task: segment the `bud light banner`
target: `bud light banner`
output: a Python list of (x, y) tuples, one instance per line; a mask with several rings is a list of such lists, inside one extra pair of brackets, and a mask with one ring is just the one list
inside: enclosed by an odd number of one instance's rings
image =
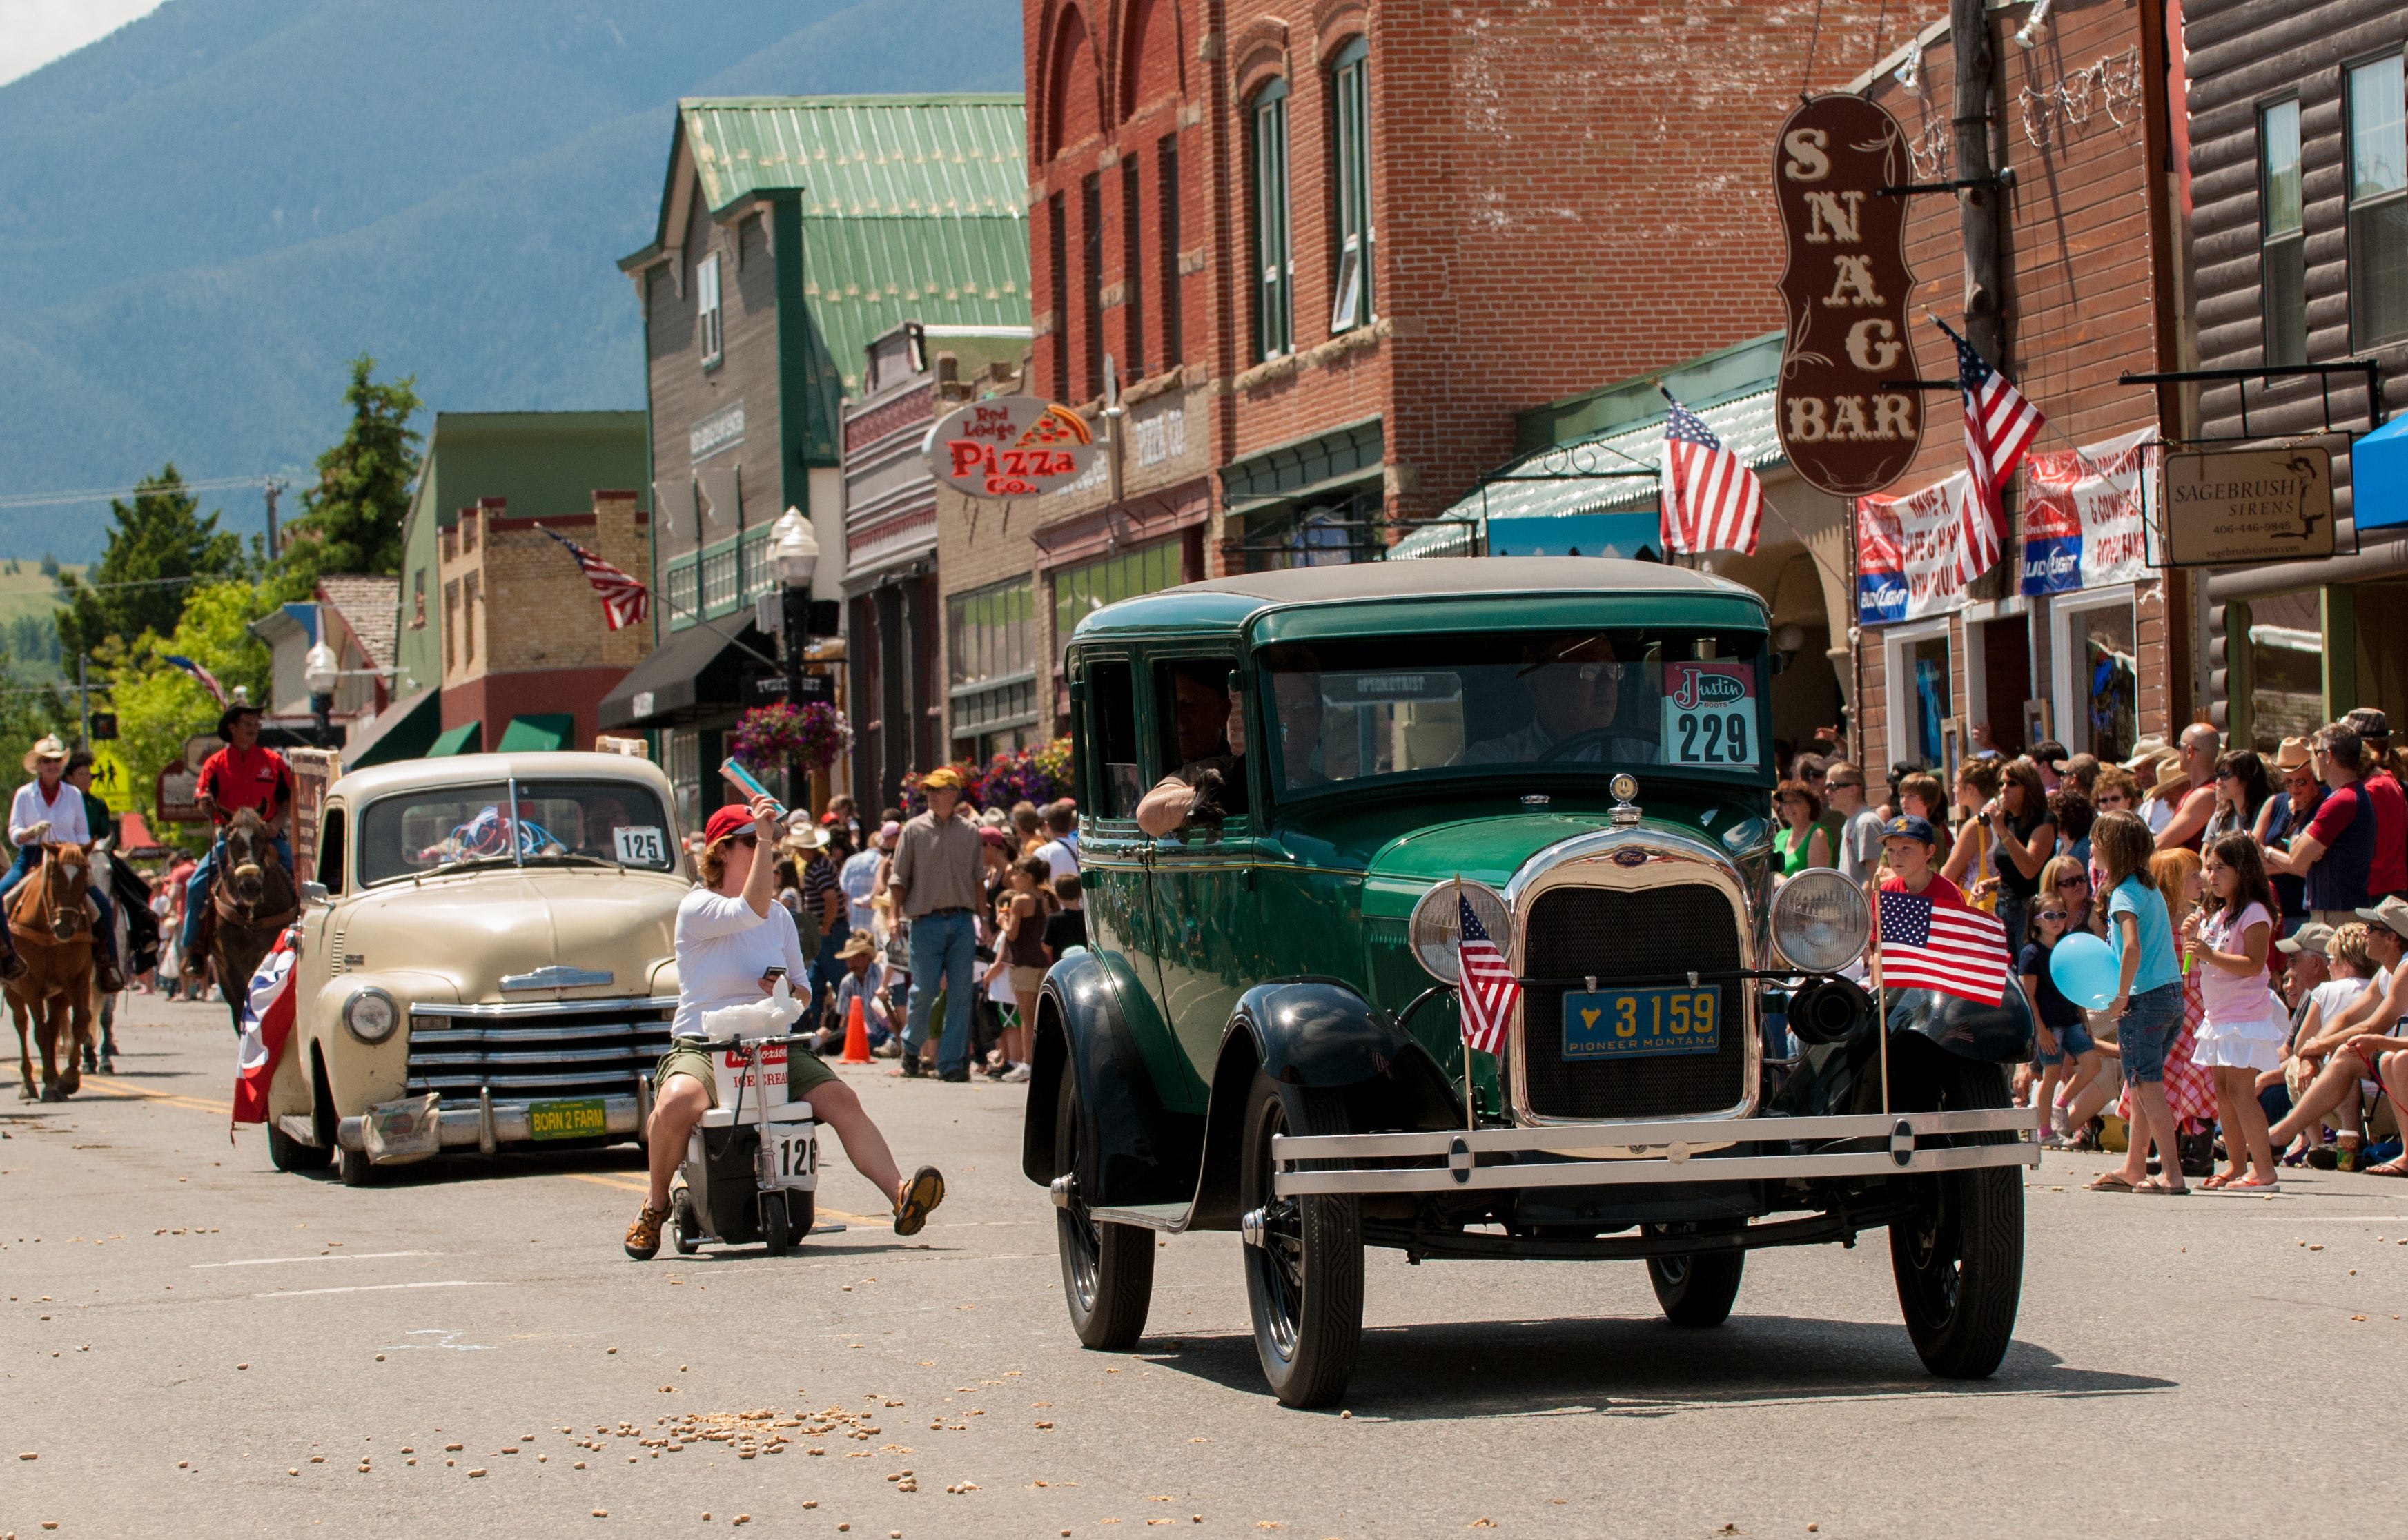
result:
[(1961, 472), (1903, 497), (1867, 496), (1856, 499), (1858, 625), (1882, 626), (1953, 612), (1963, 604), (1963, 586), (1956, 575), (1958, 547), (1964, 537), (1971, 497), (1970, 475)]
[(2048, 595), (2147, 579), (2146, 534), (2149, 470), (2157, 450), (2155, 425), (2076, 452), (2030, 453), (2022, 464), (2025, 501), (2020, 592), (2028, 596)]

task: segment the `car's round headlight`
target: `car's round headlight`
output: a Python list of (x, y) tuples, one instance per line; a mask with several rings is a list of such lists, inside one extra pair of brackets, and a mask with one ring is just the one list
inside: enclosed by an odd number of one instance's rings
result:
[(1510, 955), (1512, 947), (1512, 920), (1503, 898), (1485, 885), (1472, 881), (1448, 880), (1435, 885), (1417, 902), (1409, 921), (1409, 942), (1417, 962), (1435, 978), (1448, 986), (1459, 983), (1457, 949), (1461, 903), (1468, 902), (1479, 923), (1500, 951)]
[(1776, 946), (1791, 966), (1807, 972), (1834, 972), (1859, 957), (1870, 936), (1870, 912), (1863, 891), (1834, 870), (1820, 869), (1802, 871), (1784, 884), (1771, 902), (1771, 932)]
[(345, 1027), (357, 1040), (369, 1044), (380, 1043), (392, 1035), (399, 1023), (400, 1012), (395, 1000), (383, 990), (371, 986), (352, 993), (341, 1008), (341, 1018)]

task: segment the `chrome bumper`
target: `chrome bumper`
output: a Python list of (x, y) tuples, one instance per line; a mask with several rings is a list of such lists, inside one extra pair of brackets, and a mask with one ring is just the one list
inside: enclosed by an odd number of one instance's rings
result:
[[(1275, 1195), (1401, 1193), (1883, 1175), (2039, 1164), (2041, 1153), (2028, 1109), (2006, 1108), (1958, 1112), (1666, 1122), (1317, 1136), (1275, 1136), (1272, 1142)], [(1765, 1142), (1818, 1146), (1794, 1154), (1730, 1156), (1711, 1153), (1737, 1144)], [(1977, 1145), (1934, 1145), (1941, 1137), (2002, 1131), (2019, 1135), (2014, 1142)], [(1540, 1154), (1549, 1159), (1498, 1163), (1482, 1158)], [(1400, 1160), (1420, 1162), (1410, 1166), (1374, 1165)]]
[[(530, 1110), (535, 1103), (527, 1101), (482, 1101), (474, 1104), (442, 1104), (437, 1113), (438, 1144), (441, 1148), (474, 1147), (490, 1154), (498, 1144), (533, 1143)], [(606, 1119), (606, 1137), (637, 1137), (648, 1114), (647, 1098), (628, 1094), (601, 1097)], [(354, 1115), (339, 1119), (336, 1139), (342, 1149), (357, 1152), (365, 1150), (364, 1116)]]

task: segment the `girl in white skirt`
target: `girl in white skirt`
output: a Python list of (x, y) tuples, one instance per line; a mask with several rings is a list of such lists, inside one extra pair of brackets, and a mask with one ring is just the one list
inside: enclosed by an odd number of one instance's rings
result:
[(2229, 1162), (2226, 1170), (2200, 1184), (2204, 1188), (2263, 1193), (2277, 1188), (2278, 1177), (2266, 1118), (2255, 1088), (2258, 1073), (2278, 1068), (2287, 1023), (2269, 988), (2268, 960), (2278, 905), (2254, 838), (2236, 830), (2211, 842), (2202, 866), (2203, 901), (2183, 924), (2183, 941), (2200, 980), (2204, 1016), (2194, 1049), (2194, 1060), (2212, 1072)]

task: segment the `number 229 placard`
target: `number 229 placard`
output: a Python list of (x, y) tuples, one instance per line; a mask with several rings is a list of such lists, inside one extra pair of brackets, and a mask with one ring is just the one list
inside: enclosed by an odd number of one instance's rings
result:
[(1752, 768), (1759, 762), (1754, 665), (1745, 662), (1680, 660), (1666, 663), (1662, 709), (1662, 756), (1665, 763), (1678, 765)]

